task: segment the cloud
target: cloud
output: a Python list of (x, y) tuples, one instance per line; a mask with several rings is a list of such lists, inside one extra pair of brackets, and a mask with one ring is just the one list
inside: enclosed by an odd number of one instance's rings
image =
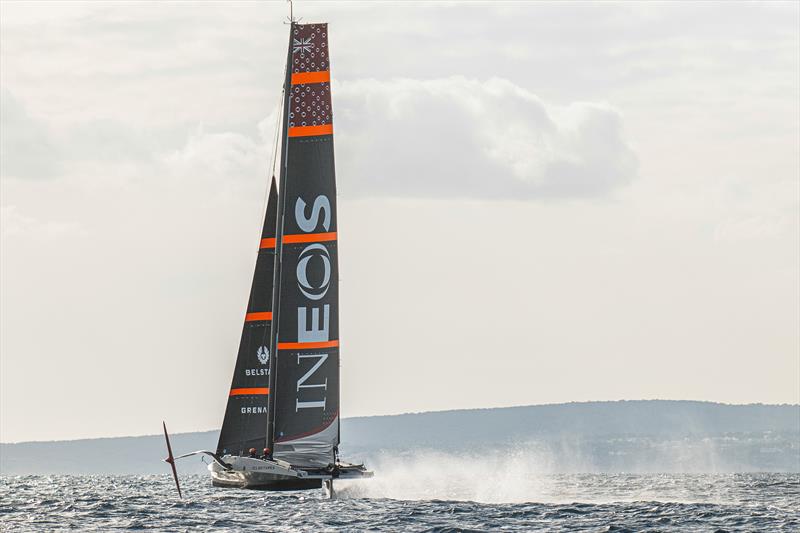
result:
[(756, 189), (729, 186), (716, 194), (723, 197), (722, 201), (727, 208), (715, 227), (714, 238), (718, 241), (736, 242), (747, 240), (762, 242), (790, 233), (796, 234), (799, 220), (800, 184), (796, 179), (788, 180), (765, 181)]
[(591, 103), (574, 103), (563, 108), (545, 105), (537, 96), (507, 80), (494, 78), (482, 82), (458, 76), (431, 80), (402, 79), (387, 81), (368, 79), (341, 83), (334, 87), (335, 122), (340, 188), (345, 195), (365, 195), (497, 198), (504, 199), (593, 197), (605, 195), (633, 180), (636, 175), (637, 159), (623, 136), (621, 115), (607, 105)]
[(20, 212), (18, 206), (12, 205), (2, 205), (0, 209), (0, 235), (4, 240), (15, 237), (19, 237), (25, 240), (36, 239), (46, 239), (61, 237), (65, 235), (85, 235), (85, 230), (77, 224), (60, 222), (38, 220)]
[[(514, 199), (555, 198), (580, 198), (604, 196), (628, 183), (636, 177), (637, 159), (624, 137), (621, 115), (605, 104), (575, 103), (562, 108), (545, 104), (535, 95), (509, 81), (500, 79), (480, 81), (459, 77), (426, 80), (404, 79), (384, 81), (365, 79), (341, 83), (334, 87), (338, 185), (343, 196)], [(260, 122), (256, 134), (198, 131), (190, 136), (185, 145), (160, 157), (169, 175), (205, 176), (222, 185), (248, 177), (261, 179), (268, 171), (276, 117), (274, 112)]]
[(206, 133), (202, 129), (190, 136), (185, 145), (180, 149), (166, 155), (163, 160), (171, 175), (178, 176), (206, 176), (223, 182), (229, 180), (239, 180), (259, 177), (263, 178), (266, 172), (267, 146), (265, 139), (255, 139), (249, 136), (233, 132)]
[[(621, 114), (605, 104), (577, 102), (564, 107), (546, 105), (537, 96), (505, 79), (479, 81), (458, 77), (427, 80), (406, 79), (388, 80), (363, 79), (335, 84), (334, 95), (338, 185), (343, 196), (514, 199), (600, 197), (611, 193), (636, 178), (637, 158), (624, 137)], [(206, 176), (221, 185), (247, 177), (263, 177), (269, 166), (276, 117), (275, 110), (258, 124), (257, 134), (227, 131), (207, 132), (203, 128), (190, 135), (185, 145), (158, 158), (169, 175)]]
[(3, 177), (12, 176), (22, 178), (40, 179), (52, 177), (57, 170), (57, 164), (58, 154), (45, 124), (29, 114), (23, 104), (7, 89), (3, 88), (0, 92), (0, 173)]

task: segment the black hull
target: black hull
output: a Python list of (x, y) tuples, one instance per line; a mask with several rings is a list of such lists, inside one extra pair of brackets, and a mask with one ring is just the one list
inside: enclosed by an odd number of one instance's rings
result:
[(240, 488), (265, 491), (285, 491), (308, 490), (318, 489), (322, 488), (322, 479), (307, 479), (287, 480), (263, 482), (254, 483), (250, 482), (221, 481), (217, 479), (212, 479), (212, 484), (214, 487), (227, 488)]

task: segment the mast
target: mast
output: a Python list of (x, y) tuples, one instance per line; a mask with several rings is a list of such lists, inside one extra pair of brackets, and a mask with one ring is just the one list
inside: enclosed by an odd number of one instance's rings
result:
[(283, 222), (284, 218), (286, 197), (288, 137), (291, 81), (292, 69), (292, 43), (294, 24), (294, 20), (290, 19), (290, 26), (284, 84), (283, 89), (283, 103), (281, 133), (281, 156), (278, 195), (278, 203), (272, 301), (273, 316), (270, 343), (269, 382), (268, 413), (266, 442), (272, 459), (274, 444), (275, 406), (275, 394), (277, 382), (277, 360), (278, 328), (274, 326), (279, 322), (281, 269), (284, 226)]

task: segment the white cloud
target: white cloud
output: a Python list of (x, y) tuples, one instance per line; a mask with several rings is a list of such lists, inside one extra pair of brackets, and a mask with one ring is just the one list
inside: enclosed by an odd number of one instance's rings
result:
[(796, 234), (800, 219), (800, 182), (786, 179), (777, 181), (764, 180), (758, 188), (729, 187), (718, 194), (724, 198), (719, 202), (727, 206), (724, 217), (716, 226), (714, 234), (716, 240), (733, 242), (745, 240), (763, 241), (785, 235)]
[(16, 237), (29, 241), (33, 240), (37, 242), (41, 240), (46, 240), (65, 236), (84, 235), (86, 231), (77, 224), (65, 222), (43, 221), (24, 215), (16, 205), (2, 205), (0, 209), (0, 235), (4, 241)]
[(3, 87), (0, 91), (0, 175), (38, 179), (50, 177), (57, 171), (57, 158), (58, 154), (45, 123), (30, 115), (24, 106), (7, 88)]
[(581, 197), (604, 195), (631, 181), (636, 174), (636, 157), (624, 138), (620, 114), (607, 105), (590, 103), (575, 103), (563, 108), (547, 105), (531, 92), (507, 80), (494, 78), (483, 81), (459, 77), (427, 80), (402, 79), (387, 81), (367, 79), (341, 83), (334, 87), (335, 121), (341, 191), (346, 195), (389, 195), (494, 198)]
[[(605, 196), (636, 178), (637, 159), (624, 137), (621, 114), (606, 104), (580, 102), (561, 107), (546, 104), (533, 93), (507, 80), (495, 78), (481, 81), (457, 76), (439, 79), (354, 80), (334, 86), (337, 159), (340, 191), (346, 196), (462, 197), (496, 199), (568, 198)], [(208, 131), (201, 125), (178, 146), (174, 131), (154, 129), (150, 135), (137, 126), (118, 121), (89, 119), (54, 137), (52, 144), (63, 157), (48, 158), (86, 181), (99, 172), (107, 179), (143, 181), (173, 179), (209, 180), (224, 190), (248, 180), (252, 184), (268, 172), (276, 120), (274, 111), (251, 132)], [(100, 163), (114, 166), (111, 175), (90, 166)], [(25, 158), (29, 166), (21, 175), (34, 173), (37, 159)]]
[(178, 176), (204, 176), (224, 181), (245, 179), (249, 181), (258, 176), (264, 176), (267, 157), (265, 143), (246, 135), (231, 132), (215, 133), (206, 133), (201, 130), (190, 136), (184, 147), (163, 157), (163, 161), (169, 173)]

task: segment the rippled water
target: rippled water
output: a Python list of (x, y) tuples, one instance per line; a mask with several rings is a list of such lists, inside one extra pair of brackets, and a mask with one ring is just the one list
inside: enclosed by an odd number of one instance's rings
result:
[(499, 530), (598, 531), (800, 531), (800, 474), (664, 475), (583, 474), (541, 476), (518, 481), (532, 493), (529, 502), (519, 490), (513, 492), (516, 503), (500, 503), (502, 490), (479, 497), (484, 503), (463, 499), (480, 493), (473, 487), (432, 483), (428, 487), (404, 486), (402, 479), (339, 483), (338, 499), (327, 500), (322, 491), (275, 493), (213, 488), (207, 476), (183, 476), (184, 500), (178, 499), (170, 476), (40, 476), (0, 477), (0, 529), (7, 531), (58, 531), (63, 530), (98, 531), (122, 530), (197, 531), (213, 528), (220, 530), (304, 531), (365, 530), (396, 531), (495, 531)]

